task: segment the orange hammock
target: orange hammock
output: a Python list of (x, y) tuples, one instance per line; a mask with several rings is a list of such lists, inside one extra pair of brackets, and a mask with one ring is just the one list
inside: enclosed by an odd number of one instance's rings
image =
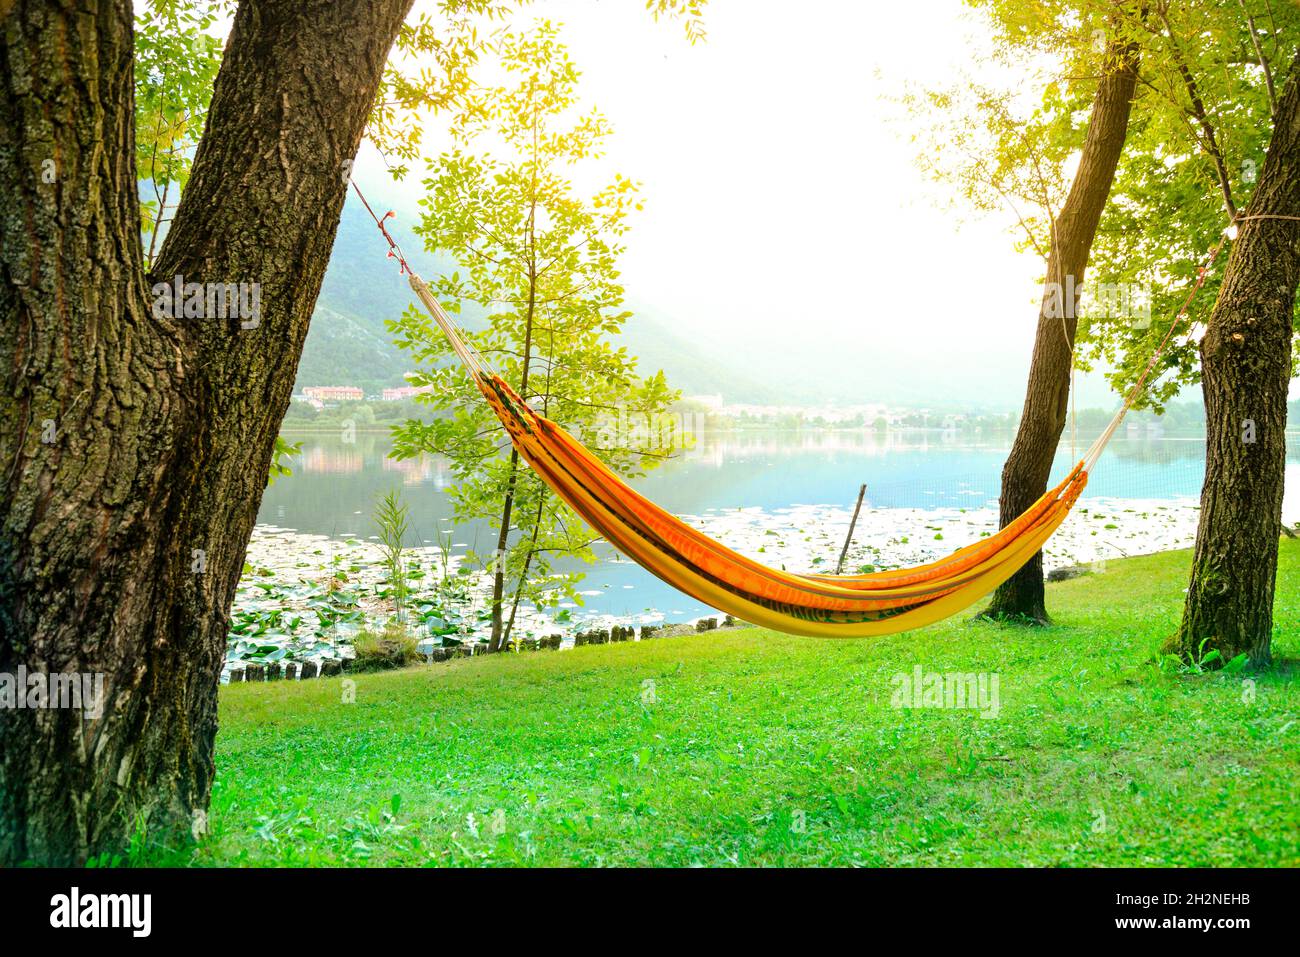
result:
[[(1178, 324), (1176, 320), (1111, 422), (1064, 480), (1001, 530), (940, 560), (914, 568), (845, 576), (796, 574), (763, 566), (702, 534), (633, 490), (559, 425), (535, 412), (501, 377), (487, 370), (420, 277), (414, 273), (383, 224), (388, 215), (378, 218), (361, 196), (410, 282), (411, 288), (440, 328), (510, 436), (521, 456), (558, 496), (618, 550), (673, 587), (738, 619), (793, 634), (821, 637), (854, 637), (892, 634), (938, 621), (969, 607), (1004, 582), (1033, 557), (1064, 520), (1087, 484), (1089, 473), (1150, 374)], [(1210, 256), (1178, 318), (1182, 318), (1223, 242)]]
[(746, 621), (794, 634), (825, 637), (848, 637), (889, 634), (940, 620), (970, 605), (1002, 583), (1034, 555), (1064, 519), (1088, 481), (1082, 461), (1065, 480), (1004, 529), (937, 562), (911, 569), (847, 576), (793, 574), (764, 566), (705, 536), (633, 490), (556, 423), (537, 414), (499, 377), (490, 375), (478, 380), (480, 389), (509, 432), (512, 442), (532, 468), (575, 512), (619, 550), (670, 585), (711, 606)]

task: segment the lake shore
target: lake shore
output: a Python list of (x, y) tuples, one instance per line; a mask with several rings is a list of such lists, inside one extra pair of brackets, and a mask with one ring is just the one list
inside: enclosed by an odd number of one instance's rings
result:
[[(398, 611), (377, 542), (372, 538), (338, 538), (264, 524), (255, 528), (234, 605), (231, 640), (224, 677), (245, 663), (344, 661), (351, 657), (351, 639), (361, 629), (379, 630)], [(1082, 500), (1043, 550), (1046, 571), (1078, 566), (1101, 572), (1109, 560), (1189, 547), (1194, 542), (1200, 505), (1193, 499), (1090, 498)], [(852, 516), (850, 508), (796, 503), (784, 508), (711, 509), (682, 518), (705, 533), (765, 565), (793, 570), (833, 572)], [(403, 612), (425, 655), (447, 645), (474, 646), (490, 633), (488, 610), (489, 575), (466, 562), (464, 545), (451, 541), (448, 549), (424, 544), (405, 552), (411, 591)], [(998, 525), (996, 508), (862, 508), (844, 568), (847, 574), (928, 563), (993, 533)], [(522, 641), (558, 635), (561, 646), (572, 646), (578, 634), (641, 626), (694, 625), (700, 616), (684, 616), (659, 607), (621, 616), (592, 610), (566, 600), (546, 611), (521, 605), (514, 634)], [(593, 568), (597, 580), (603, 561)], [(615, 555), (607, 562), (627, 561)]]

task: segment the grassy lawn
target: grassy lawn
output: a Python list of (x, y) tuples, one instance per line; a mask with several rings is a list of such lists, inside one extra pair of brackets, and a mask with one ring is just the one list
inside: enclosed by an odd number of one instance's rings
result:
[[(1055, 627), (1033, 630), (953, 621), (885, 639), (825, 641), (750, 629), (646, 642), (485, 658), (356, 677), (356, 703), (343, 703), (340, 679), (224, 687), (210, 837), (191, 857), (195, 864), (578, 865), (1300, 865), (1300, 759), (1300, 546), (1285, 541), (1279, 575), (1273, 672), (1181, 676), (1152, 666), (1152, 654), (1177, 622), (1189, 560), (1187, 551), (1111, 562), (1104, 573), (1048, 587)], [(892, 708), (895, 674), (927, 671), (997, 673), (1000, 708), (994, 719), (964, 708)]]

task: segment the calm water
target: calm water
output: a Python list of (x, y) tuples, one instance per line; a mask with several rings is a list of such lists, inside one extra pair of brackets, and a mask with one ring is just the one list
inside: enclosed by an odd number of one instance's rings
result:
[[(674, 513), (684, 515), (755, 506), (770, 510), (795, 505), (832, 505), (851, 509), (860, 483), (868, 483), (868, 506), (931, 508), (949, 506), (976, 508), (996, 504), (1000, 473), (1012, 436), (977, 443), (953, 434), (919, 433), (882, 437), (868, 433), (705, 433), (694, 447), (633, 483), (641, 492)], [(330, 433), (305, 433), (288, 437), (303, 444), (303, 455), (293, 462), (294, 475), (280, 479), (266, 492), (259, 516), (260, 523), (338, 537), (367, 538), (376, 534), (371, 515), (378, 496), (398, 486), (409, 504), (413, 531), (409, 545), (436, 543), (439, 531), (451, 528), (447, 488), (453, 478), (445, 462), (431, 456), (421, 461), (394, 462), (385, 456), (391, 444), (386, 434), (359, 434), (351, 445)], [(1122, 436), (1113, 441), (1090, 481), (1087, 496), (1156, 499), (1198, 497), (1203, 479), (1204, 440)], [(604, 561), (591, 567), (583, 588), (589, 610), (631, 616), (653, 608), (674, 620), (702, 615), (708, 610), (627, 561)], [(495, 535), (488, 522), (455, 528), (456, 551), (489, 551)], [(1293, 438), (1288, 456), (1289, 492), (1300, 486), (1300, 441)], [(1055, 475), (1063, 474), (1071, 462), (1068, 446), (1058, 457)]]

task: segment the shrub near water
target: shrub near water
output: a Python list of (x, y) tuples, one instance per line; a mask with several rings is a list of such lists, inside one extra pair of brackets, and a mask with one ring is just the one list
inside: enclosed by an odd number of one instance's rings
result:
[(375, 671), (403, 667), (416, 661), (419, 655), (416, 641), (399, 622), (390, 621), (382, 633), (367, 630), (358, 633), (354, 640), (355, 657), (354, 668), (358, 671)]

